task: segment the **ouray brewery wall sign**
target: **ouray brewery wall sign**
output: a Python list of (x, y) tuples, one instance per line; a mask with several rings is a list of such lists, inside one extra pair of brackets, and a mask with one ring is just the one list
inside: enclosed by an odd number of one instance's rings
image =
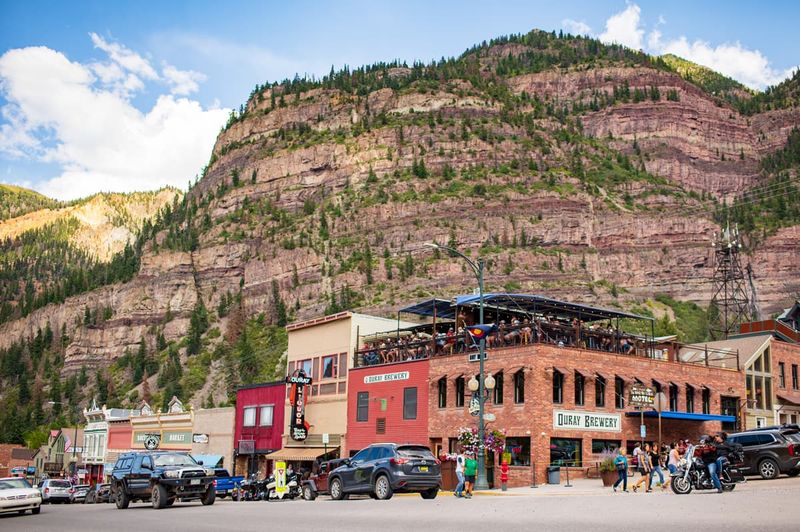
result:
[(286, 378), (286, 383), (291, 386), (289, 397), (291, 406), (290, 433), (290, 437), (296, 441), (303, 441), (307, 439), (309, 425), (305, 420), (305, 388), (311, 384), (312, 379), (306, 375), (303, 370), (299, 370), (295, 375)]
[(553, 428), (560, 429), (585, 430), (607, 432), (621, 432), (621, 416), (618, 414), (600, 414), (588, 412), (556, 410), (553, 413)]

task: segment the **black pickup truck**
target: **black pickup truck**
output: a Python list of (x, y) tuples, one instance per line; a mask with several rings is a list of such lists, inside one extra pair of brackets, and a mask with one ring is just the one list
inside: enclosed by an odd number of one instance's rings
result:
[(132, 501), (150, 501), (156, 510), (172, 505), (176, 499), (187, 500), (199, 499), (204, 506), (213, 504), (216, 496), (214, 470), (205, 468), (186, 453), (162, 451), (124, 453), (119, 457), (112, 471), (111, 485), (117, 508), (126, 509)]

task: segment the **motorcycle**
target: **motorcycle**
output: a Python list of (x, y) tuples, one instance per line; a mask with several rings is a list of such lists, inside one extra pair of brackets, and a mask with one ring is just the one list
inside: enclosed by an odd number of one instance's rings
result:
[(285, 489), (281, 492), (277, 492), (277, 481), (274, 473), (265, 480), (266, 488), (266, 500), (270, 501), (287, 499), (292, 500), (300, 496), (299, 479), (297, 473), (286, 475), (286, 480)]
[[(671, 487), (673, 492), (680, 495), (689, 494), (693, 490), (708, 490), (715, 489), (707, 466), (702, 459), (702, 454), (708, 450), (701, 446), (697, 446), (691, 456), (682, 460), (676, 472), (671, 475)], [(739, 467), (743, 462), (743, 453), (739, 450), (735, 450), (728, 455), (728, 459), (724, 463), (722, 470), (718, 472), (723, 491), (733, 491), (738, 483), (746, 482), (744, 476)]]
[(233, 499), (240, 501), (251, 501), (266, 500), (268, 491), (267, 488), (267, 480), (257, 480), (256, 475), (254, 474), (248, 478), (244, 479), (239, 486)]

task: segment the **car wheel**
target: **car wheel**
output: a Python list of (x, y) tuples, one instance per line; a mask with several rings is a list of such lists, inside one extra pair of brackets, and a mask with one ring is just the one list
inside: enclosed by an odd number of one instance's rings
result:
[(151, 501), (153, 509), (161, 509), (165, 507), (169, 497), (166, 489), (163, 485), (159, 484), (155, 484), (152, 489)]
[(780, 475), (780, 471), (777, 463), (773, 460), (768, 458), (763, 460), (759, 464), (758, 469), (759, 473), (763, 479), (770, 480), (776, 478)]
[(170, 507), (171, 506), (175, 503), (176, 499), (175, 497), (168, 498), (165, 504), (166, 507)]
[(128, 495), (124, 490), (124, 488), (121, 484), (117, 488), (115, 496), (115, 502), (118, 509), (127, 509), (130, 503), (130, 499)]
[(215, 501), (216, 496), (216, 492), (214, 488), (213, 484), (210, 484), (206, 492), (201, 499), (201, 503), (206, 506), (213, 505)]
[(800, 475), (800, 469), (793, 469), (787, 472), (788, 476), (792, 477), (796, 477), (799, 473)]
[(426, 500), (435, 499), (437, 495), (439, 490), (438, 487), (435, 487), (420, 493), (421, 497)]
[(311, 486), (307, 484), (303, 488), (303, 498), (307, 501), (314, 501), (316, 498), (316, 494), (315, 490), (313, 490)]
[(32, 515), (36, 515), (40, 514), (41, 510), (41, 506), (37, 506), (31, 510), (32, 514)]
[(376, 478), (375, 484), (375, 492), (377, 496), (378, 500), (386, 500), (390, 499), (393, 495), (393, 491), (388, 478), (386, 475), (381, 475)]
[(370, 492), (369, 495), (370, 498), (376, 500), (377, 500), (377, 496), (374, 492)]
[(330, 483), (330, 495), (333, 500), (343, 500), (344, 496), (343, 488), (341, 480), (338, 478), (334, 478)]

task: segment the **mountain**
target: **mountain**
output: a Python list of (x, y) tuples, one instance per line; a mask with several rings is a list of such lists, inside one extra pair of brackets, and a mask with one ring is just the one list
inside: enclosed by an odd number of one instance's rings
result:
[(726, 99), (738, 98), (744, 100), (748, 100), (754, 95), (753, 91), (731, 78), (723, 75), (711, 69), (671, 54), (665, 54), (659, 58), (686, 80), (693, 83), (708, 93)]
[(32, 211), (48, 208), (53, 208), (57, 206), (58, 202), (32, 190), (17, 186), (0, 183), (0, 222), (7, 219), (16, 217)]
[[(391, 315), (403, 304), (434, 295), (450, 295), (470, 290), (476, 281), (464, 264), (421, 245), (434, 240), (487, 260), (487, 289), (540, 293), (572, 300), (649, 312), (660, 318), (657, 331), (679, 331), (683, 339), (702, 340), (705, 308), (712, 295), (713, 238), (723, 224), (740, 222), (747, 238), (745, 262), (751, 262), (760, 305), (766, 314), (782, 307), (790, 293), (800, 290), (797, 134), (800, 110), (787, 103), (744, 113), (733, 102), (684, 77), (667, 60), (587, 38), (534, 31), (481, 43), (457, 57), (426, 64), (384, 63), (332, 72), (321, 80), (295, 79), (259, 85), (221, 131), (202, 177), (179, 202), (169, 205), (140, 231), (117, 276), (0, 325), (0, 407), (13, 404), (0, 427), (44, 423), (60, 413), (40, 411), (43, 397), (66, 397), (78, 403), (95, 394), (99, 401), (122, 405), (148, 398), (160, 406), (174, 394), (197, 405), (225, 403), (236, 385), (280, 376), (284, 368), (285, 322), (350, 308)], [(21, 429), (5, 428), (0, 439), (19, 439)]]

